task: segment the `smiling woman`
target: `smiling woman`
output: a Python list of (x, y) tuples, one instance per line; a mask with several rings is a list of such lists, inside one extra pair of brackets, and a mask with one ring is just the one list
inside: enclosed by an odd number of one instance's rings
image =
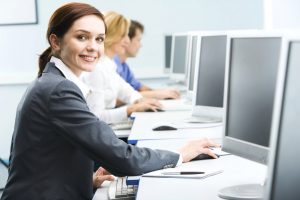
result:
[(198, 140), (184, 147), (178, 151), (182, 156), (177, 153), (161, 150), (154, 150), (132, 146), (117, 138), (115, 134), (109, 126), (90, 112), (86, 103), (86, 98), (89, 92), (88, 88), (78, 77), (82, 71), (89, 71), (94, 68), (103, 51), (103, 41), (106, 30), (102, 14), (96, 9), (88, 4), (76, 3), (69, 3), (56, 10), (50, 19), (47, 36), (50, 46), (40, 57), (40, 71), (36, 80), (31, 83), (18, 106), (14, 131), (11, 144), (9, 175), (1, 200), (20, 199), (40, 200), (45, 199), (57, 200), (92, 199), (93, 193), (93, 164), (95, 160), (105, 169), (97, 172), (99, 176), (105, 175), (109, 172), (118, 176), (137, 175), (168, 167), (173, 167), (182, 162), (187, 162), (198, 154), (204, 152), (211, 153), (207, 147), (214, 146), (213, 142), (206, 140)]

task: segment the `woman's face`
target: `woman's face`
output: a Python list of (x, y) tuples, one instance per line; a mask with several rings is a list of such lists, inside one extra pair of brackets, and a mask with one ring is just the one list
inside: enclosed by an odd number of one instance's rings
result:
[(126, 48), (129, 44), (130, 40), (128, 36), (128, 34), (127, 34), (117, 42), (115, 44), (114, 43), (112, 47), (115, 54), (122, 55), (125, 53), (126, 49)]
[(82, 71), (92, 71), (95, 67), (100, 57), (104, 52), (104, 47), (105, 29), (104, 22), (98, 17), (94, 15), (89, 15), (81, 18), (75, 21), (71, 27), (66, 33), (61, 40), (58, 40), (58, 44), (57, 51), (60, 59), (79, 77)]

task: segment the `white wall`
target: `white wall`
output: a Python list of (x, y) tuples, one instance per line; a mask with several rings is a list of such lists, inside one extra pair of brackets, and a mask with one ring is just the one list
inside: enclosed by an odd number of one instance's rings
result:
[[(155, 70), (161, 70), (163, 66), (163, 33), (180, 32), (192, 30), (219, 29), (238, 29), (263, 28), (263, 5), (262, 0), (187, 0), (183, 1), (175, 0), (95, 0), (81, 0), (81, 2), (90, 3), (102, 11), (107, 10), (114, 10), (122, 13), (129, 18), (136, 19), (143, 23), (146, 29), (145, 35), (143, 39), (143, 46), (137, 58), (129, 61), (133, 68), (143, 68), (143, 72), (147, 68)], [(70, 2), (66, 0), (54, 1), (46, 1), (38, 0), (38, 9), (39, 23), (35, 25), (11, 26), (0, 26), (0, 53), (1, 65), (0, 63), (1, 77), (10, 77), (21, 76), (25, 79), (31, 80), (35, 75), (37, 71), (37, 62), (38, 56), (47, 46), (45, 35), (49, 18), (53, 11), (64, 3)], [(6, 1), (0, 1), (4, 6)]]
[(271, 1), (272, 11), (272, 28), (277, 29), (300, 29), (300, 1), (298, 0), (273, 0)]
[[(79, 2), (85, 2), (93, 5), (102, 11), (109, 10), (114, 10), (123, 14), (129, 18), (138, 20), (145, 25), (146, 30), (143, 40), (143, 46), (137, 58), (128, 61), (140, 76), (144, 74), (154, 74), (158, 72), (162, 72), (163, 64), (163, 35), (166, 33), (196, 30), (248, 29), (263, 28), (263, 0), (183, 0), (185, 1), (174, 0), (79, 0)], [(66, 0), (55, 1), (45, 0), (38, 0), (38, 13), (39, 23), (35, 25), (7, 26), (0, 26), (0, 86), (2, 83), (21, 82), (27, 82), (35, 77), (37, 72), (38, 67), (37, 63), (38, 55), (48, 46), (45, 36), (49, 18), (54, 11), (56, 9), (64, 3), (71, 2)], [(4, 157), (8, 157), (11, 136), (13, 129), (15, 110), (18, 102), (27, 85), (22, 84), (20, 85), (7, 85), (1, 86), (0, 91), (1, 95), (0, 102), (0, 156)], [(0, 7), (5, 7), (6, 1), (0, 1)], [(19, 5), (25, 2), (19, 1)], [(26, 4), (22, 5), (26, 10)]]

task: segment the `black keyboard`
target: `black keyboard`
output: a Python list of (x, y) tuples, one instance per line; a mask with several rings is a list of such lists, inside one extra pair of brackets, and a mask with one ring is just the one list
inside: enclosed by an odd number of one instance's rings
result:
[(114, 181), (112, 181), (108, 189), (108, 198), (111, 200), (134, 200), (137, 192), (138, 186), (139, 185), (127, 185), (126, 182), (126, 177), (119, 177)]

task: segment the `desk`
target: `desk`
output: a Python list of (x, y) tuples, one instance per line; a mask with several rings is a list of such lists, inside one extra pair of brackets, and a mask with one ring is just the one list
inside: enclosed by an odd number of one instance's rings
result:
[[(145, 113), (134, 113), (135, 121), (132, 128), (131, 133), (128, 138), (128, 143), (132, 144), (136, 144), (140, 140), (152, 140), (165, 139), (188, 138), (197, 138), (202, 137), (217, 138), (221, 138), (223, 129), (221, 124), (202, 124), (204, 125), (198, 124), (189, 124), (189, 127), (184, 128), (174, 131), (153, 131), (152, 128), (157, 124), (168, 124), (172, 123), (174, 124), (178, 124), (178, 126), (182, 126), (184, 120), (190, 116), (190, 111), (173, 111), (171, 112)], [(197, 128), (200, 126), (206, 126), (210, 128)]]
[(224, 172), (204, 179), (186, 179), (164, 178), (158, 178), (142, 177), (140, 181), (136, 200), (170, 199), (175, 200), (189, 199), (187, 200), (197, 200), (201, 199), (206, 200), (217, 200), (222, 199), (217, 196), (219, 190), (225, 187), (238, 184), (259, 183), (263, 183), (266, 173), (266, 166), (232, 155), (223, 156), (218, 159), (195, 161), (184, 164), (184, 167), (188, 168), (192, 167), (193, 168), (197, 167), (201, 170), (220, 168), (224, 170)]

